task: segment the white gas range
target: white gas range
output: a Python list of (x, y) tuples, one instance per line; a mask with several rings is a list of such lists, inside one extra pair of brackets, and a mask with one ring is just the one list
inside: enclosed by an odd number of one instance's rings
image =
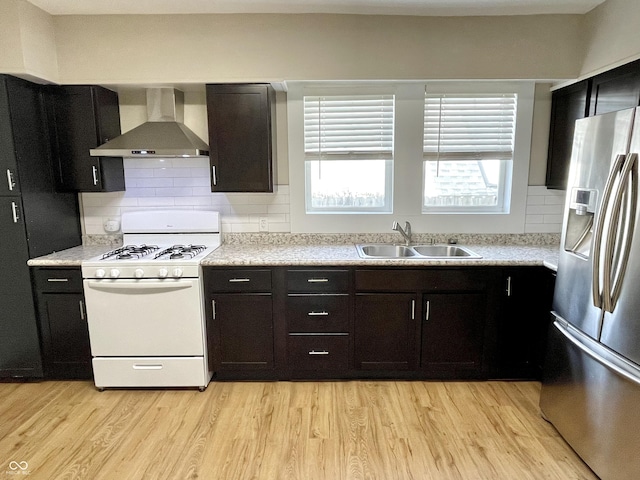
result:
[(142, 212), (125, 212), (122, 216), (123, 246), (83, 262), (82, 269), (95, 384), (100, 389), (111, 387), (197, 387), (204, 391), (212, 375), (209, 358), (204, 311), (201, 260), (221, 244), (219, 213), (209, 211), (159, 210)]

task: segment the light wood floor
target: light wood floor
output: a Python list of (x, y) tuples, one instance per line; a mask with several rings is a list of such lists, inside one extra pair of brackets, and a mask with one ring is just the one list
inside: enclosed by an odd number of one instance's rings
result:
[[(218, 480), (279, 479), (384, 479), (488, 479), (495, 480), (556, 479), (592, 479), (596, 478), (538, 413), (539, 384), (535, 382), (432, 382), (358, 381), (350, 382), (280, 382), (212, 383), (203, 394), (195, 390), (109, 390), (97, 393), (91, 382), (0, 383), (0, 478), (53, 479), (209, 479)], [(14, 475), (20, 470), (19, 463), (30, 476)]]

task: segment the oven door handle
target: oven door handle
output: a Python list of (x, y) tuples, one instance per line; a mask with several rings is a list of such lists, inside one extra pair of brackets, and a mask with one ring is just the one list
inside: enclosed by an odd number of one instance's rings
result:
[(113, 291), (121, 292), (127, 290), (140, 292), (142, 290), (151, 293), (162, 291), (173, 291), (195, 287), (193, 281), (172, 281), (169, 283), (165, 281), (155, 281), (147, 283), (143, 283), (139, 281), (134, 281), (118, 280), (114, 281), (108, 280), (106, 282), (103, 280), (86, 280), (85, 285), (89, 288), (96, 290), (108, 292)]

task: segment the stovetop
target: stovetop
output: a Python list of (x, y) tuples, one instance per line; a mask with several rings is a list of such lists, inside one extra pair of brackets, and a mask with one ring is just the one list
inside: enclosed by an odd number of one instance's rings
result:
[(121, 279), (178, 279), (184, 277), (194, 278), (199, 277), (200, 271), (199, 265), (201, 260), (221, 244), (219, 213), (208, 211), (159, 210), (146, 212), (142, 211), (122, 213), (123, 246), (106, 252), (82, 263), (82, 273), (84, 278), (112, 280)]
[(194, 244), (165, 246), (141, 244), (139, 245), (125, 245), (105, 253), (101, 257), (102, 260), (111, 261), (121, 261), (138, 260), (142, 259), (146, 261), (167, 260), (191, 260), (197, 257), (202, 253), (206, 251), (208, 247), (205, 245), (192, 245)]
[(187, 244), (166, 245), (144, 244), (123, 246), (104, 253), (82, 263), (83, 278), (114, 279), (132, 278), (139, 279), (158, 278), (163, 279), (168, 278), (199, 277), (199, 262), (219, 245)]

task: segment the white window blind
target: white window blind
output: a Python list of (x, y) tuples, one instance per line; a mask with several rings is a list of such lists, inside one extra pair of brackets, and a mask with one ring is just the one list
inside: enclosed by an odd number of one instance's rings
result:
[(425, 161), (456, 160), (512, 160), (513, 158), (517, 95), (512, 93), (498, 94), (433, 94), (425, 93), (423, 151)]
[(394, 95), (354, 95), (350, 96), (304, 96), (304, 142), (305, 156), (306, 160), (383, 159), (388, 160), (393, 158), (394, 99)]

